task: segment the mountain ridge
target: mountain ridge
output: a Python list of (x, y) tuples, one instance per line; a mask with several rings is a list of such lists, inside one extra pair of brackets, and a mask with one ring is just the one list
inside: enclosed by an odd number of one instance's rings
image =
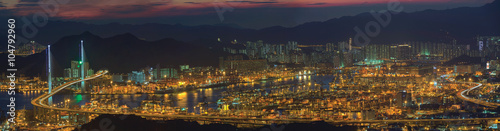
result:
[[(353, 28), (357, 26), (363, 29), (368, 22), (376, 20), (367, 12), (351, 16), (343, 16), (338, 18), (334, 18), (321, 22), (308, 22), (292, 27), (285, 27), (275, 26), (259, 29), (236, 28), (231, 24), (224, 24), (189, 26), (178, 24), (172, 25), (168, 24), (150, 23), (137, 25), (113, 23), (98, 25), (72, 21), (50, 21), (45, 27), (40, 28), (39, 32), (33, 40), (37, 41), (42, 44), (53, 43), (64, 36), (81, 34), (82, 32), (87, 31), (102, 37), (109, 37), (129, 32), (141, 40), (152, 41), (159, 40), (165, 38), (172, 38), (176, 40), (187, 42), (197, 39), (215, 39), (219, 38), (224, 42), (228, 42), (236, 39), (239, 41), (253, 41), (262, 40), (267, 43), (281, 44), (290, 41), (296, 41), (300, 44), (316, 44), (335, 43), (341, 41), (345, 41), (355, 36), (356, 33)], [(392, 20), (388, 26), (381, 29), (381, 33), (372, 39), (372, 44), (388, 44), (399, 43), (407, 41), (426, 41), (450, 43), (451, 39), (456, 39), (459, 44), (474, 44), (474, 37), (481, 35), (500, 35), (500, 26), (496, 23), (500, 23), (500, 0), (496, 0), (491, 3), (486, 4), (480, 7), (462, 7), (444, 10), (427, 10), (414, 12), (410, 13), (402, 12), (396, 15), (392, 15)]]
[[(51, 45), (51, 49), (53, 64), (53, 72), (54, 76), (63, 76), (63, 70), (70, 67), (71, 60), (80, 60), (79, 46), (82, 39), (84, 43), (85, 57), (85, 61), (89, 63), (90, 68), (96, 70), (107, 69), (113, 73), (126, 73), (146, 67), (154, 67), (158, 64), (163, 67), (166, 66), (176, 66), (186, 64), (193, 66), (217, 66), (219, 57), (228, 55), (227, 53), (201, 46), (182, 42), (170, 38), (166, 38), (155, 41), (147, 41), (141, 40), (130, 33), (126, 33), (106, 38), (102, 38), (90, 32), (86, 31), (78, 35), (72, 35), (64, 37)], [(25, 57), (16, 57), (16, 63), (18, 64), (19, 72), (28, 76), (45, 76), (46, 64), (46, 51)], [(0, 56), (5, 56), (8, 54), (2, 53)], [(8, 68), (6, 64), (0, 67)]]

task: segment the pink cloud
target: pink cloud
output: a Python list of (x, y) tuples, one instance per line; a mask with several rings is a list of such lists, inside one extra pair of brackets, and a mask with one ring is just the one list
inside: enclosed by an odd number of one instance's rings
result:
[[(56, 17), (59, 17), (65, 19), (94, 19), (117, 18), (138, 18), (143, 17), (166, 16), (191, 15), (209, 14), (215, 12), (214, 6), (217, 5), (221, 7), (230, 7), (235, 9), (240, 8), (253, 8), (264, 7), (287, 8), (303, 7), (308, 8), (324, 7), (343, 6), (361, 5), (380, 4), (388, 3), (388, 0), (371, 0), (367, 2), (366, 0), (338, 0), (334, 1), (328, 0), (229, 0), (225, 1), (221, 0), (199, 0), (195, 1), (191, 0), (73, 0), (69, 3), (64, 5), (60, 5), (60, 10)], [(5, 9), (11, 9), (16, 11), (17, 15), (26, 15), (41, 11), (42, 8), (30, 6), (10, 6), (8, 7), (0, 7), (0, 10)], [(434, 3), (439, 4), (453, 1), (448, 0), (401, 0), (400, 3)], [(459, 2), (468, 2), (463, 0), (458, 1)]]

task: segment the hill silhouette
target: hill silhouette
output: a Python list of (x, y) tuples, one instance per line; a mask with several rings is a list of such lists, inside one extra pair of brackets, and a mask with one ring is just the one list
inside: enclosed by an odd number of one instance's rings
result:
[[(285, 27), (275, 26), (258, 30), (254, 29), (248, 29), (232, 26), (211, 25), (189, 26), (178, 24), (172, 25), (155, 23), (136, 25), (113, 23), (98, 25), (79, 22), (63, 21), (51, 21), (45, 26), (39, 29), (39, 32), (33, 40), (43, 44), (53, 43), (63, 37), (69, 35), (77, 35), (83, 32), (88, 31), (102, 37), (109, 37), (129, 32), (140, 39), (148, 41), (155, 41), (170, 38), (186, 42), (198, 39), (207, 39), (216, 40), (220, 37), (223, 42), (228, 42), (235, 39), (239, 41), (251, 41), (264, 40), (264, 42), (280, 44), (290, 41), (296, 41), (302, 44), (322, 44), (348, 40), (350, 37), (354, 37), (356, 33), (353, 28), (357, 26), (363, 29), (366, 24), (371, 21), (376, 21), (374, 17), (369, 13), (362, 13), (354, 16), (346, 16), (332, 19), (322, 22), (312, 22), (306, 23), (293, 27)], [(405, 13), (393, 14), (390, 22), (387, 27), (381, 29), (381, 33), (372, 39), (372, 43), (379, 44), (386, 44), (397, 43), (405, 41), (418, 41), (449, 42), (455, 40), (460, 44), (474, 44), (474, 38), (479, 35), (500, 35), (500, 4), (500, 0), (497, 0), (480, 7), (464, 7), (445, 10), (428, 10), (409, 13)], [(404, 3), (400, 5), (404, 8)]]
[(331, 125), (327, 123), (321, 121), (309, 123), (296, 123), (281, 125), (275, 125), (252, 128), (238, 128), (232, 125), (224, 124), (215, 124), (201, 125), (196, 122), (189, 122), (182, 120), (176, 120), (158, 121), (148, 120), (144, 118), (138, 116), (132, 115), (111, 115), (105, 114), (99, 116), (88, 123), (82, 125), (80, 130), (89, 130), (98, 129), (105, 130), (128, 131), (155, 131), (159, 130), (176, 131), (243, 131), (263, 131), (267, 130), (292, 131), (302, 131), (306, 130), (317, 131), (329, 130), (327, 131), (336, 130), (349, 131), (353, 131), (358, 129), (357, 127), (349, 126), (339, 126)]
[[(224, 56), (228, 54), (217, 50), (212, 50), (206, 47), (190, 44), (167, 38), (151, 42), (142, 40), (129, 33), (122, 34), (107, 38), (102, 38), (89, 32), (85, 32), (81, 34), (69, 36), (63, 38), (51, 45), (51, 49), (53, 57), (53, 72), (54, 76), (62, 76), (64, 67), (69, 69), (71, 60), (79, 60), (79, 45), (81, 40), (84, 40), (85, 57), (85, 61), (89, 62), (91, 68), (97, 70), (106, 68), (113, 73), (127, 73), (148, 66), (153, 67), (159, 64), (164, 66), (168, 65), (175, 66), (186, 64), (193, 66), (217, 66), (219, 56)], [(36, 54), (27, 57), (18, 57), (16, 61), (19, 71), (29, 76), (45, 75), (46, 61), (46, 52)]]

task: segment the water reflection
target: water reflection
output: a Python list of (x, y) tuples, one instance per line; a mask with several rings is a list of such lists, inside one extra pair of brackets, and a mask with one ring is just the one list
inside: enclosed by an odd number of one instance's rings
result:
[(187, 94), (186, 92), (182, 92), (182, 93), (177, 94), (177, 106), (182, 107), (187, 107), (188, 104), (187, 103), (188, 99), (187, 101), (188, 97), (187, 99)]
[[(320, 87), (324, 89), (328, 90), (328, 84), (324, 84), (329, 82), (335, 77), (330, 75), (323, 76), (321, 75), (299, 75), (301, 76), (290, 77), (272, 80), (248, 83), (243, 83), (227, 86), (214, 88), (200, 89), (192, 91), (170, 94), (137, 94), (129, 95), (131, 94), (119, 95), (101, 95), (79, 94), (57, 94), (53, 96), (54, 103), (64, 102), (65, 100), (70, 99), (69, 106), (80, 106), (91, 102), (92, 99), (109, 99), (112, 101), (117, 101), (119, 105), (126, 105), (131, 108), (140, 107), (141, 101), (154, 99), (171, 103), (173, 107), (187, 107), (189, 112), (193, 112), (195, 106), (202, 102), (208, 102), (208, 108), (217, 108), (217, 104), (216, 101), (222, 97), (222, 92), (226, 91), (230, 92), (234, 92), (246, 90), (258, 89), (262, 88), (266, 90), (266, 92), (270, 92), (272, 86), (287, 84), (291, 84), (292, 86), (289, 90), (293, 90), (318, 89), (317, 84), (322, 84)], [(16, 108), (20, 108), (26, 107), (26, 109), (31, 109), (34, 107), (30, 104), (32, 99), (42, 94), (42, 91), (27, 91), (23, 93), (16, 94)], [(8, 100), (8, 95), (0, 95), (0, 104), (7, 105)], [(0, 93), (4, 94), (8, 93), (5, 91), (0, 91)], [(310, 81), (311, 86), (307, 85)]]

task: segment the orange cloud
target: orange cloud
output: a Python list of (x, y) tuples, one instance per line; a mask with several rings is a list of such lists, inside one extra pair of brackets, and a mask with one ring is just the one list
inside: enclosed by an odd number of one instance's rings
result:
[[(337, 6), (343, 6), (364, 5), (388, 3), (390, 0), (371, 0), (367, 2), (366, 0), (338, 0), (334, 1), (330, 0), (195, 0), (197, 1), (191, 0), (71, 0), (69, 4), (59, 5), (59, 11), (56, 17), (67, 19), (92, 19), (115, 18), (138, 18), (143, 17), (166, 16), (189, 15), (209, 14), (216, 12), (214, 6), (233, 8), (233, 9), (244, 8), (275, 7), (273, 8), (294, 8), (298, 7), (307, 8), (328, 7)], [(43, 11), (40, 7), (32, 6), (39, 0), (20, 0), (20, 2), (13, 0), (6, 0), (5, 2), (1, 3), (0, 10), (5, 9), (13, 10), (18, 15), (28, 15), (37, 12)], [(402, 3), (442, 3), (451, 2), (450, 0), (401, 0)], [(459, 2), (467, 2), (463, 0)]]

